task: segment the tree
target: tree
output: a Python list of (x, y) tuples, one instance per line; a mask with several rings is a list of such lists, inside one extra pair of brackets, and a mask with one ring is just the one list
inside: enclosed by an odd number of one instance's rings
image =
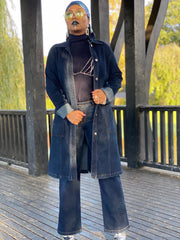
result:
[[(179, 43), (180, 37), (180, 15), (179, 17), (180, 1), (178, 0), (170, 0), (169, 3), (165, 19), (159, 38), (152, 65), (152, 69), (150, 86), (150, 90), (149, 94), (150, 94), (149, 100), (150, 104), (161, 105), (180, 105), (180, 92), (178, 87), (177, 87), (180, 83), (180, 63), (179, 65), (180, 59), (179, 55), (180, 53)], [(147, 5), (145, 11), (146, 15), (146, 25), (152, 8), (152, 2)]]
[(24, 72), (23, 61), (22, 50), (22, 46), (20, 41), (17, 36), (14, 23), (10, 15), (7, 5), (6, 0), (0, 0), (0, 109), (25, 109), (25, 89)]
[[(180, 7), (180, 0), (170, 0), (169, 2), (167, 11), (164, 23), (160, 34), (158, 43), (161, 45), (167, 45), (165, 44), (176, 43), (179, 47), (180, 45), (180, 13), (179, 15)], [(145, 11), (145, 19), (147, 25), (147, 23), (151, 12), (152, 6), (152, 2), (151, 2), (146, 6)]]
[(179, 47), (180, 45), (180, 13), (179, 15), (180, 7), (180, 0), (170, 0), (166, 16), (163, 27), (161, 31), (161, 33), (159, 42), (162, 46), (163, 45), (175, 42)]
[(175, 44), (168, 44), (170, 45), (161, 46), (157, 48), (155, 53), (152, 70), (151, 76), (150, 91), (150, 104), (157, 105), (180, 105), (180, 87), (179, 89), (180, 81), (180, 47)]

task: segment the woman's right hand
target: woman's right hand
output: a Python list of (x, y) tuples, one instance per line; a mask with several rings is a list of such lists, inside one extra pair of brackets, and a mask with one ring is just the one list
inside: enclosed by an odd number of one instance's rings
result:
[(66, 117), (72, 124), (77, 125), (81, 122), (84, 116), (85, 116), (87, 115), (83, 113), (83, 112), (79, 110), (75, 110), (71, 112), (66, 116)]

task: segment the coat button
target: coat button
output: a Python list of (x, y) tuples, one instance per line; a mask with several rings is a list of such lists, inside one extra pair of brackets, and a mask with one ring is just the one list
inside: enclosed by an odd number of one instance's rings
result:
[(97, 132), (94, 132), (95, 137), (97, 134)]
[(96, 77), (95, 80), (98, 81), (98, 77)]
[(98, 62), (98, 59), (96, 57), (95, 61)]

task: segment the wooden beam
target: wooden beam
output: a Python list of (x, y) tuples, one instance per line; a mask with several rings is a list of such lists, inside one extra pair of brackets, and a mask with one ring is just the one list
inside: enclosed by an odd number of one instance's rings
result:
[(143, 104), (143, 103), (146, 98), (144, 89), (145, 85), (145, 80), (144, 82), (145, 74), (145, 44), (144, 21), (144, 0), (126, 0), (124, 3), (125, 29), (125, 41), (126, 79), (126, 104), (127, 108), (126, 129), (126, 154), (128, 161), (128, 167), (136, 167), (137, 165), (140, 145), (139, 136), (139, 124), (136, 112), (136, 108), (139, 104)]
[(146, 89), (145, 87), (146, 95), (148, 96), (147, 100), (147, 104), (149, 99), (149, 94), (150, 80), (152, 64), (155, 50), (158, 39), (166, 14), (168, 6), (169, 0), (154, 0), (154, 1), (151, 14), (149, 20), (145, 33), (146, 40), (145, 38), (146, 44), (146, 56), (145, 73)]
[(47, 137), (46, 115), (45, 92), (44, 69), (43, 50), (42, 29), (41, 0), (21, 0), (22, 31), (23, 35), (23, 44), (24, 62), (25, 72), (26, 94), (27, 118), (27, 131), (28, 151), (28, 155), (29, 173), (33, 175), (39, 175), (47, 173), (48, 158)]
[(97, 39), (101, 40), (109, 44), (109, 1), (107, 0), (91, 0), (91, 11), (92, 27)]
[(120, 57), (122, 49), (124, 42), (124, 1), (126, 0), (122, 0), (121, 2), (121, 6), (118, 19), (114, 33), (111, 41), (111, 45), (110, 45), (115, 55), (117, 62), (119, 62)]

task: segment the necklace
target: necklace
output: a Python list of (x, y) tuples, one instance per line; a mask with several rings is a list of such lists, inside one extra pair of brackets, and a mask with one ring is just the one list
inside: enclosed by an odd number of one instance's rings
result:
[(91, 56), (88, 61), (87, 61), (83, 67), (79, 72), (73, 73), (74, 76), (76, 76), (80, 74), (82, 74), (88, 76), (93, 76), (94, 65), (93, 64), (93, 59)]

